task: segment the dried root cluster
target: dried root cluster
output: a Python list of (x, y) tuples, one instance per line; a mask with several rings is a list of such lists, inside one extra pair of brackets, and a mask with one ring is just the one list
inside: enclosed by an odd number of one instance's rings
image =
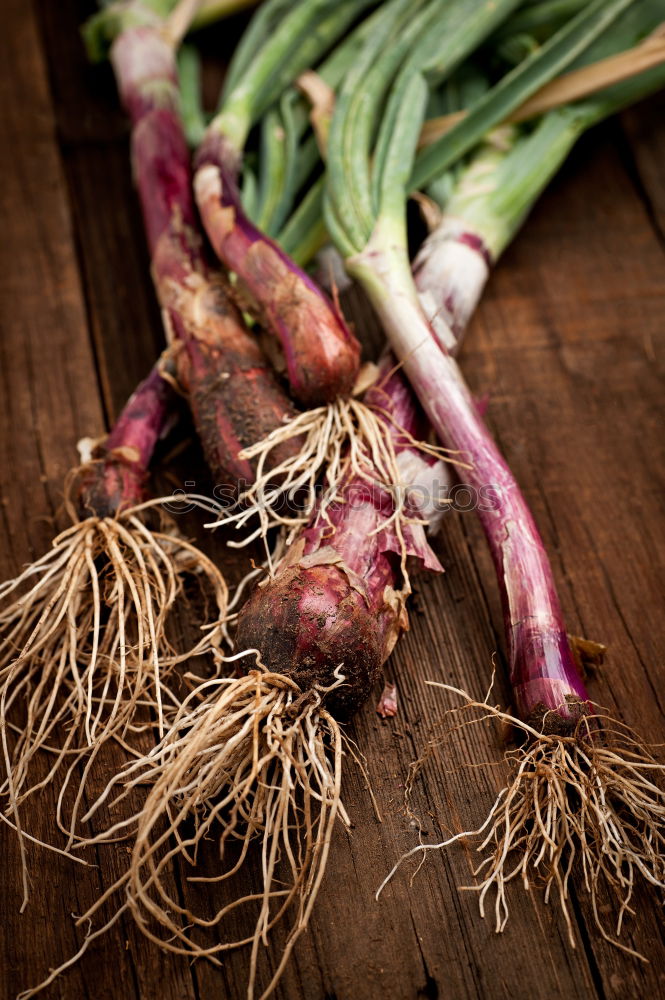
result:
[[(48, 553), (0, 588), (0, 721), (5, 775), (0, 787), (5, 796), (5, 819), (21, 832), (19, 808), (28, 796), (51, 782), (64, 766), (59, 785), (58, 822), (72, 845), (87, 777), (97, 754), (110, 739), (126, 745), (136, 733), (156, 725), (162, 734), (181, 701), (172, 685), (177, 664), (197, 653), (218, 646), (221, 620), (225, 617), (229, 594), (223, 576), (208, 558), (173, 529), (155, 530), (145, 523), (146, 510), (164, 501), (150, 501), (112, 518), (92, 517), (75, 523), (55, 539)], [(172, 614), (182, 598), (186, 576), (193, 576), (209, 604), (207, 617), (216, 624), (197, 640), (193, 648), (177, 650), (172, 641)], [(33, 780), (33, 766), (39, 751), (48, 751), (49, 766)], [(72, 779), (77, 784), (65, 818), (64, 805)]]
[[(494, 891), (493, 907), (496, 932), (503, 931), (509, 916), (507, 886), (518, 879), (526, 890), (537, 884), (544, 887), (546, 901), (554, 894), (558, 897), (573, 947), (575, 943), (570, 910), (571, 874), (581, 870), (583, 885), (590, 898), (595, 922), (604, 938), (635, 957), (643, 957), (619, 940), (625, 915), (630, 912), (635, 883), (641, 878), (658, 889), (665, 890), (665, 766), (620, 722), (603, 713), (582, 717), (571, 735), (547, 735), (484, 702), (475, 702), (463, 691), (437, 684), (467, 699), (464, 706), (449, 713), (457, 719), (452, 730), (493, 719), (514, 727), (525, 740), (522, 746), (506, 753), (512, 776), (499, 793), (483, 823), (477, 829), (462, 832), (438, 844), (420, 844), (401, 859), (379, 889), (380, 893), (406, 856), (450, 846), (455, 841), (470, 838), (480, 839), (477, 850), (484, 858), (474, 873), (477, 883), (463, 888), (479, 894), (480, 915), (484, 916), (489, 895)], [(616, 899), (618, 912), (613, 932), (601, 919), (601, 897), (608, 892)], [(422, 765), (422, 760), (414, 764), (411, 783)], [(428, 754), (442, 744), (437, 739), (428, 747)]]
[[(257, 461), (256, 481), (238, 498), (237, 503), (208, 526), (214, 527), (233, 524), (240, 530), (258, 517), (258, 526), (233, 545), (244, 546), (258, 538), (265, 538), (270, 529), (278, 525), (287, 529), (287, 542), (308, 522), (316, 507), (323, 517), (330, 505), (340, 499), (340, 488), (352, 478), (366, 482), (369, 487), (383, 489), (393, 494), (395, 501), (395, 520), (408, 522), (408, 495), (400, 486), (402, 479), (395, 442), (395, 430), (388, 412), (353, 397), (340, 397), (330, 404), (303, 412), (272, 432), (263, 440), (243, 451), (241, 457)], [(448, 449), (416, 439), (401, 429), (400, 436), (419, 452), (440, 459), (453, 460)], [(301, 446), (296, 454), (275, 465), (270, 463), (273, 450), (293, 439), (301, 439)], [(321, 480), (325, 472), (325, 481), (322, 493)]]
[[(340, 799), (343, 739), (339, 726), (322, 705), (325, 690), (303, 693), (286, 677), (256, 668), (243, 677), (206, 681), (185, 700), (169, 732), (153, 751), (114, 777), (87, 815), (89, 819), (108, 799), (116, 809), (137, 785), (150, 785), (141, 812), (124, 818), (104, 833), (79, 844), (83, 846), (131, 834), (133, 845), (129, 870), (77, 922), (89, 929), (80, 952), (26, 997), (42, 989), (70, 964), (128, 908), (143, 932), (168, 951), (218, 961), (218, 955), (244, 945), (251, 945), (248, 996), (254, 995), (261, 944), (267, 945), (269, 932), (288, 912), (291, 916), (287, 938), (274, 975), (262, 996), (268, 995), (281, 975), (296, 940), (306, 926), (324, 874), (332, 830), (339, 814), (346, 818)], [(193, 868), (203, 844), (209, 857), (213, 841), (217, 846), (214, 875), (190, 877), (191, 882), (226, 883), (225, 901), (215, 913), (199, 916), (182, 907), (172, 880), (172, 864), (176, 858)], [(121, 889), (125, 900), (110, 922), (91, 932), (91, 919)], [(255, 925), (253, 935), (238, 940), (233, 937), (234, 912), (249, 908)], [(255, 891), (246, 891), (251, 871), (258, 882)], [(217, 928), (213, 939), (204, 932)], [(344, 683), (340, 675), (333, 686)]]

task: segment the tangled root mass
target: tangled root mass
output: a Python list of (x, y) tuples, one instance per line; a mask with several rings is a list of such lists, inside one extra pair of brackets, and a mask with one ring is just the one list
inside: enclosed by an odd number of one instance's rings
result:
[[(546, 902), (553, 893), (558, 897), (573, 947), (575, 943), (570, 908), (570, 882), (573, 871), (581, 870), (583, 887), (589, 896), (596, 926), (604, 938), (634, 957), (644, 957), (619, 940), (625, 915), (630, 912), (635, 883), (640, 877), (657, 889), (665, 890), (665, 766), (622, 724), (604, 714), (584, 716), (570, 735), (547, 735), (490, 705), (473, 701), (464, 691), (436, 684), (464, 697), (468, 704), (452, 711), (458, 718), (458, 728), (493, 718), (513, 726), (526, 738), (523, 746), (505, 754), (513, 773), (479, 828), (458, 834), (438, 844), (420, 844), (401, 859), (379, 889), (380, 893), (406, 856), (442, 849), (463, 838), (481, 839), (477, 851), (485, 856), (474, 873), (478, 884), (463, 887), (479, 894), (480, 915), (484, 916), (488, 897), (494, 889), (495, 930), (501, 933), (509, 917), (507, 885), (519, 879), (527, 891), (534, 884), (544, 884)], [(618, 914), (613, 934), (601, 920), (601, 893), (608, 891), (617, 900)], [(434, 750), (441, 741), (433, 741), (428, 750)], [(414, 776), (423, 763), (414, 764)]]
[[(26, 797), (53, 781), (61, 767), (66, 766), (58, 801), (58, 821), (68, 838), (68, 848), (73, 841), (86, 780), (96, 754), (112, 739), (124, 744), (132, 735), (157, 723), (162, 733), (181, 700), (171, 682), (178, 662), (217, 645), (221, 626), (215, 625), (189, 650), (176, 650), (169, 637), (169, 618), (183, 594), (184, 577), (192, 574), (213, 608), (206, 612), (216, 624), (226, 615), (228, 592), (223, 576), (207, 557), (173, 530), (151, 530), (144, 521), (144, 511), (162, 501), (149, 501), (112, 518), (89, 518), (73, 525), (56, 538), (49, 552), (0, 589), (0, 722), (5, 775), (0, 789), (6, 797), (5, 818), (21, 832), (19, 809)], [(46, 775), (34, 781), (32, 770), (35, 757), (42, 750), (51, 756)], [(78, 781), (70, 816), (64, 817), (65, 792), (75, 776)]]
[[(208, 680), (187, 698), (164, 740), (145, 758), (135, 761), (111, 782), (89, 812), (90, 817), (109, 797), (116, 809), (136, 786), (149, 782), (150, 790), (140, 813), (119, 820), (113, 828), (81, 844), (113, 839), (131, 829), (134, 841), (129, 870), (77, 922), (87, 926), (107, 899), (123, 889), (125, 901), (110, 922), (87, 935), (80, 952), (24, 998), (36, 994), (79, 957), (91, 941), (104, 931), (128, 908), (146, 936), (171, 952), (218, 961), (218, 955), (246, 944), (251, 947), (247, 996), (255, 996), (260, 949), (277, 923), (291, 913), (286, 942), (269, 985), (261, 995), (266, 997), (280, 978), (294, 944), (306, 926), (324, 874), (332, 831), (338, 815), (346, 816), (340, 801), (342, 735), (338, 725), (323, 706), (324, 689), (302, 693), (291, 680), (258, 668), (241, 678)], [(217, 844), (218, 871), (210, 877), (191, 875), (191, 882), (217, 882), (226, 884), (225, 903), (214, 913), (202, 917), (183, 907), (171, 882), (171, 863), (178, 857), (188, 866), (196, 866), (204, 842)], [(250, 893), (234, 884), (246, 863), (260, 859), (260, 887)], [(255, 926), (252, 935), (237, 940), (233, 935), (233, 914), (240, 908), (250, 908)], [(217, 927), (213, 944), (205, 942), (205, 931)], [(339, 675), (333, 686), (344, 683)]]

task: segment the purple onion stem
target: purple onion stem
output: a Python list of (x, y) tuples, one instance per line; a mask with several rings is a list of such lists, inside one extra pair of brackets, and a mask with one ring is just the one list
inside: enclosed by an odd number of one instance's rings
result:
[[(187, 391), (194, 421), (216, 483), (235, 485), (240, 481), (253, 482), (254, 465), (240, 456), (242, 449), (263, 439), (295, 412), (255, 339), (248, 332), (220, 276), (209, 271), (203, 239), (198, 227), (191, 186), (191, 164), (180, 115), (174, 50), (156, 27), (136, 27), (122, 32), (112, 46), (111, 56), (120, 94), (132, 122), (132, 160), (152, 261), (152, 273), (180, 382)], [(299, 448), (297, 440), (274, 449), (273, 460), (279, 462)]]
[(501, 592), (511, 680), (518, 714), (532, 725), (554, 731), (570, 729), (587, 709), (588, 696), (572, 657), (549, 559), (532, 516), (517, 483), (483, 421), (456, 362), (433, 332), (420, 304), (405, 250), (383, 241), (378, 232), (367, 249), (349, 262), (351, 272), (362, 281), (389, 337), (390, 342), (435, 431), (444, 445), (459, 452), (472, 468), (465, 471), (465, 479), (478, 493), (492, 489), (493, 501), (479, 505), (478, 512), (492, 555)]
[(251, 223), (243, 212), (237, 185), (240, 157), (223, 136), (210, 128), (197, 155), (195, 182), (196, 198), (206, 232), (219, 259), (240, 278), (256, 307), (262, 323), (276, 336), (280, 343), (293, 396), (305, 405), (314, 406), (333, 401), (338, 395), (347, 395), (353, 387), (359, 369), (360, 346), (338, 309), (308, 275), (292, 261), (284, 251)]

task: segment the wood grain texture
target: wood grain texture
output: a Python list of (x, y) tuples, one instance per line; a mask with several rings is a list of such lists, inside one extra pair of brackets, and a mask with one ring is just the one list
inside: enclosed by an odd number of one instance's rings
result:
[[(104, 432), (100, 396), (75, 249), (75, 236), (37, 24), (30, 7), (16, 0), (5, 6), (8, 29), (0, 42), (0, 56), (3, 65), (0, 116), (1, 220), (0, 305), (3, 417), (0, 449), (3, 531), (2, 578), (9, 576), (46, 549), (57, 525), (65, 527), (60, 513), (64, 476), (77, 459), (76, 442), (84, 435)], [(123, 867), (122, 849), (104, 848), (89, 859), (93, 867), (85, 868), (38, 848), (30, 852), (31, 902), (25, 916), (18, 916), (22, 897), (18, 850), (13, 836), (3, 827), (0, 874), (3, 886), (0, 927), (3, 971), (2, 996), (12, 997), (76, 951), (79, 936), (69, 915), (83, 912)], [(130, 920), (124, 918), (111, 930), (105, 943), (108, 965), (94, 955), (51, 990), (51, 997), (105, 998), (145, 996), (150, 984), (165, 978), (159, 991), (173, 1000), (194, 996), (189, 968), (158, 954), (135, 934)], [(54, 796), (45, 795), (23, 820), (32, 834), (55, 843)], [(105, 768), (118, 767), (119, 757), (110, 755)], [(100, 761), (99, 788), (105, 765)]]
[[(665, 286), (662, 99), (657, 99), (586, 137), (495, 272), (461, 358), (475, 392), (490, 392), (488, 419), (533, 508), (553, 561), (570, 630), (609, 644), (608, 661), (591, 683), (592, 695), (654, 741), (665, 739), (663, 664), (665, 648), (664, 585), (662, 326)], [(45, 549), (78, 437), (99, 432), (146, 370), (162, 340), (127, 157), (127, 135), (107, 70), (87, 68), (75, 31), (86, 4), (40, 0), (35, 9), (12, 0), (6, 6), (1, 85), (0, 287), (2, 410), (0, 453), (4, 577)], [(626, 939), (648, 954), (650, 966), (629, 960), (598, 938), (577, 882), (574, 905), (577, 948), (571, 950), (558, 908), (544, 906), (539, 892), (511, 892), (512, 919), (501, 937), (479, 918), (475, 895), (457, 890), (472, 880), (473, 854), (464, 846), (430, 858), (412, 881), (415, 865), (406, 865), (376, 904), (373, 893), (396, 858), (416, 842), (416, 831), (402, 804), (408, 764), (420, 753), (449, 702), (424, 683), (437, 678), (484, 695), (492, 672), (492, 654), (502, 646), (500, 609), (489, 556), (473, 513), (447, 515), (436, 548), (447, 571), (442, 579), (417, 581), (410, 630), (388, 664), (399, 690), (399, 716), (384, 724), (368, 705), (348, 729), (361, 751), (384, 821), (377, 821), (360, 771), (348, 760), (343, 797), (354, 828), (337, 832), (327, 874), (308, 933), (302, 937), (276, 995), (281, 1000), (341, 1000), (595, 997), (622, 998), (663, 994), (665, 969), (662, 911), (654, 895), (639, 891)], [(82, 910), (125, 863), (122, 847), (101, 850), (97, 869), (84, 869), (36, 850), (31, 854), (33, 901), (21, 916), (14, 838), (0, 830), (3, 996), (10, 998), (74, 951), (77, 936), (68, 914)], [(231, 954), (221, 969), (164, 956), (146, 942), (130, 920), (123, 920), (45, 995), (54, 998), (208, 1000), (243, 997), (247, 954)], [(429, 761), (415, 790), (414, 807), (432, 838), (475, 825), (492, 801), (503, 777), (499, 733), (478, 727)], [(176, 871), (186, 902), (211, 911), (225, 897), (222, 889), (187, 884), (184, 870)], [(29, 816), (34, 828), (51, 832), (47, 799)], [(214, 874), (215, 854), (212, 844), (197, 873)], [(507, 691), (499, 668), (495, 696), (506, 704)], [(371, 324), (363, 310), (355, 314), (363, 337)], [(114, 760), (99, 762), (99, 785)], [(201, 476), (180, 463), (173, 475)], [(275, 961), (263, 954), (263, 976)], [(232, 576), (240, 562), (225, 556)]]

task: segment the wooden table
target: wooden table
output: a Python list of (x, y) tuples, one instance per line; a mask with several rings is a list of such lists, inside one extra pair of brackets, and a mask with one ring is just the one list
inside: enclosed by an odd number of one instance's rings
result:
[[(608, 661), (591, 682), (592, 695), (653, 741), (665, 739), (662, 686), (664, 650), (663, 389), (659, 374), (665, 301), (665, 99), (661, 96), (596, 130), (582, 142), (497, 269), (468, 338), (461, 362), (475, 391), (490, 394), (488, 419), (531, 504), (551, 556), (570, 630), (608, 643)], [(78, 438), (102, 433), (138, 380), (147, 372), (162, 340), (127, 155), (127, 125), (117, 106), (109, 71), (87, 67), (75, 30), (84, 10), (72, 0), (6, 1), (1, 39), (0, 272), (2, 414), (0, 456), (3, 579), (45, 550), (60, 515), (63, 477), (75, 460)], [(369, 1000), (373, 998), (617, 998), (662, 996), (665, 989), (665, 946), (662, 911), (655, 895), (639, 887), (624, 939), (651, 959), (647, 966), (625, 957), (596, 934), (578, 879), (571, 902), (577, 948), (571, 949), (558, 907), (544, 907), (540, 892), (511, 891), (512, 920), (501, 937), (478, 915), (476, 897), (456, 888), (470, 881), (474, 855), (463, 847), (430, 857), (411, 885), (407, 866), (376, 904), (373, 893), (395, 859), (417, 839), (402, 805), (406, 771), (449, 702), (423, 684), (431, 677), (484, 694), (502, 638), (497, 594), (489, 557), (473, 513), (447, 516), (437, 547), (446, 577), (419, 582), (412, 610), (412, 626), (389, 664), (399, 686), (400, 715), (383, 724), (370, 703), (349, 729), (363, 754), (384, 821), (378, 823), (359, 770), (348, 765), (343, 795), (354, 829), (338, 831), (309, 932), (302, 937), (276, 996), (284, 1000)], [(3, 997), (12, 997), (76, 950), (77, 935), (72, 920), (124, 866), (124, 848), (99, 849), (96, 868), (84, 869), (40, 849), (31, 850), (32, 901), (21, 916), (16, 839), (3, 828), (0, 853)], [(207, 1000), (243, 996), (247, 955), (234, 953), (220, 969), (163, 955), (145, 941), (130, 919), (122, 919), (47, 996), (75, 1000)], [(428, 765), (413, 800), (432, 837), (474, 826), (492, 801), (504, 770), (471, 769), (466, 764), (501, 758), (495, 732), (476, 728)], [(48, 796), (28, 816), (33, 830), (55, 837)], [(205, 891), (181, 884), (182, 898), (206, 902)], [(495, 697), (506, 704), (507, 693), (500, 675)], [(214, 871), (213, 849), (202, 870)]]

